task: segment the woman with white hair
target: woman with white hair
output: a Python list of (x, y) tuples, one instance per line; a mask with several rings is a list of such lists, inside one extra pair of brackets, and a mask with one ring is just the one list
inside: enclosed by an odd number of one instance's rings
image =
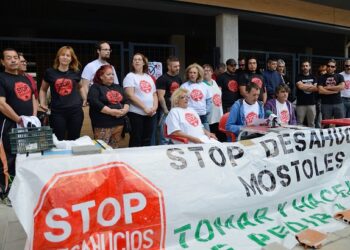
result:
[(189, 100), (189, 91), (183, 88), (179, 88), (172, 94), (171, 99), (171, 103), (172, 107), (165, 121), (167, 126), (167, 133), (170, 135), (186, 138), (193, 143), (213, 143), (217, 142), (216, 134), (211, 133), (204, 128), (200, 118), (196, 111), (188, 106)]

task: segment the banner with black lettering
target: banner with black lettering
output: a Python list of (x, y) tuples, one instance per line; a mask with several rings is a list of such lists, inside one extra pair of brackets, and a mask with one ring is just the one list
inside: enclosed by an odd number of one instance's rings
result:
[(296, 243), (294, 235), (310, 227), (323, 232), (332, 232), (348, 225), (333, 218), (334, 213), (350, 208), (350, 127), (338, 127), (323, 130), (313, 129), (271, 133), (253, 140), (234, 143), (175, 145), (119, 149), (99, 154), (84, 156), (61, 155), (53, 156), (32, 155), (28, 157), (18, 157), (17, 174), (10, 195), (15, 211), (28, 236), (27, 249), (197, 249), (219, 250), (258, 249), (276, 241), (291, 249)]

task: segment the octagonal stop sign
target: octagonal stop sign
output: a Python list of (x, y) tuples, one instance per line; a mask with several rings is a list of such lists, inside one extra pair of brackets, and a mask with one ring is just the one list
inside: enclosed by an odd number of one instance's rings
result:
[(129, 166), (119, 162), (113, 162), (103, 165), (59, 173), (52, 177), (42, 190), (37, 206), (34, 212), (34, 226), (32, 244), (32, 249), (114, 249), (163, 249), (165, 241), (165, 213), (162, 192), (158, 189), (148, 180)]

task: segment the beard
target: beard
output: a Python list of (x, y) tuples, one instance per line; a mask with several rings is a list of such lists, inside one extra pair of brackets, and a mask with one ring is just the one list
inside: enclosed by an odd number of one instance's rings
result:
[(104, 55), (106, 56), (101, 56), (101, 59), (107, 61), (109, 58), (110, 60), (110, 55)]

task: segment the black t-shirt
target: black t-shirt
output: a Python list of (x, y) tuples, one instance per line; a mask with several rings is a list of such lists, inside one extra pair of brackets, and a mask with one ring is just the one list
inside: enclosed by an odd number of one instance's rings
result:
[(224, 72), (226, 73), (221, 74), (218, 79), (217, 82), (218, 86), (221, 87), (222, 93), (222, 100), (223, 106), (232, 106), (234, 102), (240, 98), (239, 89), (238, 78), (237, 74), (229, 74), (228, 72)]
[(168, 110), (170, 110), (171, 106), (171, 102), (170, 99), (172, 94), (175, 90), (179, 88), (182, 83), (182, 79), (177, 75), (176, 76), (172, 76), (167, 73), (166, 73), (162, 75), (156, 80), (156, 88), (158, 89), (165, 90), (165, 94), (164, 96)]
[[(33, 95), (33, 91), (31, 83), (28, 78), (22, 75), (16, 75), (10, 74), (6, 72), (2, 72), (0, 75), (0, 96), (6, 98), (6, 102), (16, 113), (18, 115), (33, 116), (33, 103), (32, 99)], [(1, 122), (7, 117), (0, 112), (0, 120)]]
[(57, 110), (59, 111), (73, 108), (77, 108), (82, 106), (82, 99), (78, 89), (79, 87), (79, 83), (81, 79), (81, 72), (79, 71), (76, 72), (71, 70), (64, 72), (51, 68), (50, 68), (45, 71), (44, 80), (50, 85), (51, 97), (51, 108), (53, 111)]
[(88, 97), (88, 101), (90, 105), (90, 109), (89, 112), (91, 120), (93, 127), (100, 128), (109, 128), (114, 127), (118, 125), (123, 125), (123, 117), (118, 118), (113, 116), (102, 113), (101, 110), (106, 106), (112, 109), (122, 109), (124, 106), (124, 104), (129, 104), (129, 102), (125, 95), (122, 87), (117, 84), (113, 84), (109, 86), (94, 83), (89, 90)]
[[(342, 75), (335, 73), (337, 74), (327, 74), (329, 73), (322, 75), (319, 78), (318, 84), (321, 86), (334, 86), (338, 85), (342, 82), (344, 82), (344, 78)], [(326, 95), (320, 94), (321, 102), (321, 104), (337, 104), (342, 103), (342, 101), (340, 91), (338, 93), (334, 94)]]
[(258, 73), (250, 72), (246, 72), (242, 74), (241, 74), (239, 78), (239, 85), (242, 86), (248, 86), (246, 85), (250, 82), (252, 82), (256, 84), (260, 87), (260, 91), (259, 100), (262, 101), (263, 101), (263, 95), (265, 92), (265, 85), (263, 75)]
[[(315, 93), (317, 92), (310, 92), (299, 89), (296, 85), (296, 95), (297, 101), (296, 105), (315, 105), (316, 103), (316, 97)], [(300, 80), (303, 84), (312, 85), (316, 85), (317, 83), (317, 79), (316, 77), (312, 75), (308, 75), (306, 76), (302, 74), (299, 74), (296, 78), (296, 82), (297, 84)]]

